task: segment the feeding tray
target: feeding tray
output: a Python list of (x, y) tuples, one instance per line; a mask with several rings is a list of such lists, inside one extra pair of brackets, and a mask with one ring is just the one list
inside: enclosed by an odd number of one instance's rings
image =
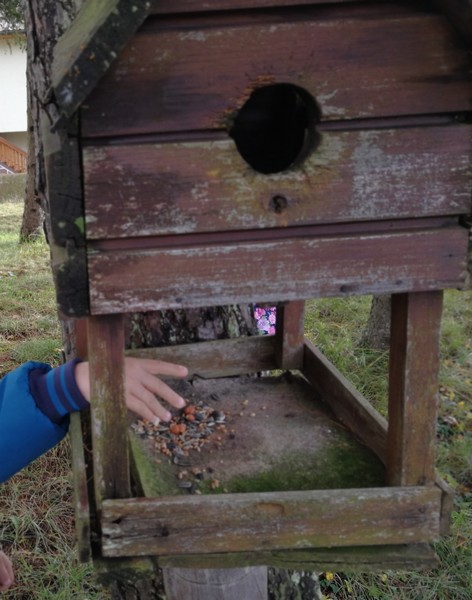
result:
[[(244, 347), (248, 361), (262, 368), (272, 362), (278, 345), (274, 335), (210, 342), (175, 347), (131, 351), (133, 355), (179, 360), (183, 352), (189, 358), (190, 380), (171, 382), (203, 416), (205, 441), (188, 450), (182, 447), (192, 439), (190, 425), (184, 434), (171, 435), (167, 426), (154, 427), (137, 422), (129, 430), (134, 497), (103, 500), (101, 508), (101, 553), (104, 558), (123, 558), (157, 556), (160, 566), (202, 568), (248, 566), (256, 564), (356, 568), (431, 566), (436, 558), (428, 543), (437, 539), (447, 522), (449, 495), (445, 484), (399, 486), (389, 483), (384, 465), (387, 439), (386, 422), (310, 342), (303, 345), (303, 365), (300, 369), (251, 374), (241, 373), (241, 357)], [(174, 424), (187, 420), (182, 413), (175, 414)], [(162, 453), (163, 441), (168, 440), (168, 452)], [(215, 376), (214, 369), (219, 367), (221, 377)], [(213, 371), (202, 365), (213, 365)], [(95, 455), (103, 451), (96, 447)]]
[[(188, 420), (189, 414), (181, 413), (177, 420), (187, 428), (183, 433), (170, 433), (168, 425), (150, 426), (134, 425), (132, 443), (138, 477), (147, 496), (169, 495), (180, 493), (220, 493), (286, 491), (318, 489), (374, 487), (383, 485), (385, 477), (383, 464), (374, 453), (352, 436), (344, 426), (337, 422), (313, 387), (299, 373), (269, 376), (246, 376), (218, 379), (196, 379), (191, 382), (172, 382), (172, 386), (196, 408), (196, 413), (202, 420)], [(174, 418), (171, 430), (179, 430)]]

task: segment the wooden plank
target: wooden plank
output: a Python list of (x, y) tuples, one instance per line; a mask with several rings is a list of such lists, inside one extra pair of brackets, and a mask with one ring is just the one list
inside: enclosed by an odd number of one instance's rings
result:
[[(92, 553), (91, 546), (91, 507), (89, 498), (88, 467), (85, 459), (83, 433), (83, 419), (89, 420), (89, 414), (75, 412), (70, 415), (69, 435), (71, 450), (73, 485), (73, 501), (75, 513), (75, 527), (77, 542), (78, 557), (81, 562), (87, 562), (91, 560)], [(82, 319), (63, 323), (63, 335), (65, 344), (66, 361), (78, 357), (85, 361), (87, 357), (87, 332), (86, 321)]]
[(450, 535), (451, 515), (454, 508), (454, 489), (450, 486), (436, 473), (435, 482), (442, 493), (441, 516), (441, 536)]
[(249, 567), (230, 569), (163, 569), (163, 575), (167, 600), (181, 600), (185, 599), (200, 600), (268, 600), (268, 582), (267, 567), (261, 567)]
[(158, 563), (163, 568), (173, 567), (188, 568), (206, 568), (211, 565), (217, 568), (232, 568), (240, 566), (266, 565), (279, 568), (320, 572), (376, 572), (388, 569), (397, 570), (413, 570), (430, 569), (437, 565), (438, 560), (433, 550), (429, 544), (409, 544), (411, 545), (354, 547), (350, 548), (328, 548), (304, 550), (247, 552), (211, 554), (169, 555), (159, 556)]
[(102, 551), (104, 556), (132, 556), (261, 551), (280, 549), (416, 543), (435, 541), (439, 537), (440, 489), (432, 487), (376, 488), (357, 490), (252, 493), (209, 496), (165, 497), (161, 499), (138, 499), (104, 501), (102, 513)]
[(212, 341), (166, 347), (133, 349), (126, 351), (127, 356), (159, 359), (187, 366), (190, 378), (195, 376), (207, 379), (212, 378), (233, 376), (275, 369), (277, 365), (275, 361), (275, 339), (271, 336), (253, 336), (238, 338)]
[(122, 498), (130, 496), (130, 483), (128, 445), (128, 414), (124, 398), (124, 339), (121, 315), (109, 315), (100, 317), (91, 317), (88, 321), (88, 350), (90, 369), (92, 436), (95, 501), (99, 512), (104, 498)]
[(91, 551), (90, 540), (91, 534), (90, 511), (87, 476), (83, 445), (80, 412), (70, 414), (69, 436), (72, 458), (72, 470), (74, 479), (73, 492), (73, 501), (75, 516), (75, 529), (77, 541), (78, 557), (80, 562), (88, 562), (91, 558)]
[(303, 366), (304, 344), (304, 313), (305, 305), (304, 301), (294, 301), (277, 305), (276, 320), (276, 360), (278, 368), (285, 369), (299, 369)]
[(268, 302), (340, 295), (416, 291), (460, 287), (464, 281), (468, 232), (460, 226), (434, 230), (313, 238), (284, 239), (276, 241), (206, 245), (179, 248), (147, 249), (129, 249), (124, 242), (123, 249), (109, 252), (94, 250), (89, 252), (88, 261), (92, 312), (96, 314), (237, 303)]
[(338, 370), (310, 341), (306, 339), (305, 343), (304, 362), (302, 372), (327, 403), (335, 415), (367, 446), (385, 463), (386, 455), (387, 422)]
[(269, 8), (278, 7), (282, 8), (290, 6), (338, 3), (354, 2), (358, 0), (256, 0), (213, 0), (209, 1), (195, 0), (179, 0), (178, 3), (173, 0), (156, 0), (153, 4), (149, 13), (158, 15), (165, 14), (192, 12), (192, 13), (219, 10), (231, 10), (249, 8)]
[(291, 83), (305, 88), (318, 102), (325, 120), (336, 120), (464, 111), (470, 108), (469, 58), (465, 49), (457, 45), (456, 33), (443, 16), (416, 11), (401, 11), (395, 16), (374, 4), (367, 12), (362, 5), (352, 5), (348, 15), (342, 15), (335, 9), (331, 19), (329, 10), (312, 14), (305, 8), (286, 14), (282, 12), (263, 15), (264, 23), (248, 12), (245, 22), (234, 22), (221, 16), (215, 20), (171, 22), (158, 18), (148, 21), (133, 38), (89, 97), (82, 116), (83, 133), (86, 137), (163, 132), (177, 132), (228, 129), (235, 114), (256, 88), (278, 82)]
[(442, 310), (442, 292), (393, 294), (392, 301), (389, 390), (389, 423), (387, 443), (387, 479), (390, 485), (423, 485), (435, 480), (435, 448), (438, 390), (439, 350), (440, 325)]
[(65, 318), (88, 315), (89, 305), (86, 262), (81, 161), (78, 140), (78, 125), (76, 119), (65, 121), (54, 132), (49, 129), (50, 123), (48, 118), (47, 125), (41, 132), (41, 137), (44, 147), (47, 188), (46, 230), (51, 256), (51, 262), (55, 285), (57, 303), (59, 310)]
[(136, 0), (130, 3), (126, 0), (86, 0), (81, 9), (71, 25), (60, 38), (54, 48), (51, 75), (53, 89), (56, 103), (67, 117), (73, 115), (109, 67), (130, 37), (147, 16), (150, 3), (144, 0)]
[[(228, 230), (242, 230), (398, 218), (407, 218), (469, 213), (471, 206), (470, 149), (472, 141), (472, 127), (468, 125), (340, 132), (325, 132), (319, 147), (299, 168), (272, 175), (257, 173), (246, 164), (231, 140), (177, 143), (144, 143), (128, 145), (94, 146), (83, 149), (87, 238), (99, 239)], [(282, 208), (274, 204), (274, 198), (286, 199)]]

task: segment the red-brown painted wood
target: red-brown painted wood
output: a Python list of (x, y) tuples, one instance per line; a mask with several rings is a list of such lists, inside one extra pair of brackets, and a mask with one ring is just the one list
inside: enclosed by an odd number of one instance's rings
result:
[[(472, 127), (468, 125), (393, 129), (367, 131), (325, 132), (321, 144), (301, 167), (275, 175), (263, 175), (250, 168), (240, 156), (232, 140), (225, 141), (101, 146), (84, 148), (85, 207), (88, 239), (115, 238), (182, 233), (269, 228), (320, 223), (351, 222), (468, 213), (471, 206), (470, 150), (472, 146)], [(274, 197), (284, 197), (287, 206), (277, 209), (274, 203)]]
[(388, 484), (409, 486), (429, 484), (435, 480), (435, 440), (438, 394), (439, 342), (442, 302), (442, 291), (428, 293), (411, 293), (392, 296), (392, 314), (389, 391), (389, 421), (387, 441), (387, 476)]
[(462, 286), (465, 279), (465, 259), (469, 233), (460, 226), (434, 230), (312, 238), (285, 239), (274, 241), (189, 246), (181, 248), (128, 250), (124, 242), (122, 251), (91, 251), (88, 258), (91, 304), (93, 314), (163, 309), (260, 301), (295, 300), (324, 296), (430, 290)]
[(276, 310), (276, 360), (278, 368), (283, 369), (299, 369), (303, 366), (304, 352), (304, 325), (305, 303), (301, 300), (284, 303), (278, 306)]
[(457, 42), (454, 30), (444, 16), (403, 10), (396, 17), (374, 4), (367, 9), (353, 6), (344, 19), (337, 8), (330, 19), (329, 10), (313, 17), (304, 9), (294, 13), (263, 17), (265, 22), (249, 14), (245, 22), (226, 20), (176, 22), (172, 24), (159, 18), (149, 21), (131, 41), (87, 100), (82, 112), (83, 134), (90, 136), (225, 129), (236, 111), (241, 107), (255, 88), (277, 82), (292, 83), (303, 87), (317, 99), (325, 119), (331, 120), (379, 117), (470, 110), (469, 56)]
[(95, 500), (99, 511), (104, 498), (122, 498), (129, 497), (131, 492), (130, 481), (128, 447), (128, 412), (125, 404), (124, 391), (124, 340), (122, 315), (106, 315), (88, 318), (88, 355), (90, 367), (92, 435)]

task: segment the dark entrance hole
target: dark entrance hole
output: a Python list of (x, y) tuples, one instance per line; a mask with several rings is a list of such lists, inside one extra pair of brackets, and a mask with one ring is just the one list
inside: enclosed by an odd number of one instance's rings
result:
[(239, 111), (228, 133), (233, 138), (240, 154), (247, 163), (258, 172), (266, 174), (284, 171), (301, 163), (318, 145), (321, 137), (315, 128), (321, 117), (321, 111), (315, 99), (304, 89), (292, 84), (281, 83), (270, 85), (256, 89)]

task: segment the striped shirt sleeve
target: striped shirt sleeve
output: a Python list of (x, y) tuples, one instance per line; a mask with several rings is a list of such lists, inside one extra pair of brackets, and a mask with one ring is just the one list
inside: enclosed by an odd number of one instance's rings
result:
[(76, 364), (81, 360), (75, 359), (51, 370), (36, 369), (32, 370), (29, 377), (31, 393), (39, 409), (54, 423), (59, 423), (70, 413), (88, 408), (89, 404), (80, 391), (77, 385), (74, 374)]

